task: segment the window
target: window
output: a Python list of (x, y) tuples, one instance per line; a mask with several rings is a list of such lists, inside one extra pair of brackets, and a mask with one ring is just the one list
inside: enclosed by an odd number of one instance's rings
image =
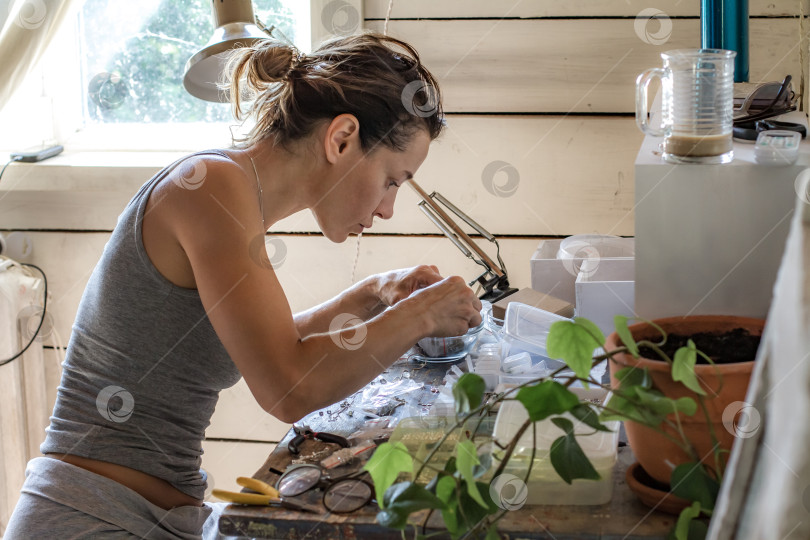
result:
[[(189, 95), (183, 87), (182, 80), (186, 61), (209, 41), (214, 29), (211, 0), (86, 0), (77, 12), (76, 25), (65, 24), (37, 68), (26, 80), (0, 114), (0, 148), (12, 150), (62, 141), (77, 149), (162, 150), (188, 150), (211, 144), (226, 144), (230, 140), (212, 139), (211, 133), (222, 134), (222, 123), (234, 124), (228, 105), (206, 102)], [(255, 14), (268, 26), (274, 26), (302, 50), (310, 50), (310, 3), (297, 0), (253, 0)]]
[[(187, 93), (182, 84), (184, 69), (187, 60), (208, 42), (213, 30), (210, 2), (194, 0), (86, 0), (79, 16), (79, 32), (82, 67), (85, 124), (133, 122), (157, 123), (180, 122), (225, 122), (232, 119), (228, 105), (202, 101)], [(295, 20), (297, 15), (293, 3), (280, 0), (254, 0), (254, 8), (257, 16), (268, 25), (273, 25), (293, 42), (296, 36)]]

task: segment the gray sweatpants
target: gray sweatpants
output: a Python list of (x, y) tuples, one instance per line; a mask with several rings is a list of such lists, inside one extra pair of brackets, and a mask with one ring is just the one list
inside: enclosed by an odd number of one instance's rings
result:
[(31, 460), (26, 467), (26, 477), (19, 500), (12, 515), (4, 539), (9, 540), (40, 538), (77, 539), (98, 537), (116, 539), (146, 538), (158, 540), (169, 539), (219, 539), (218, 518), (225, 504), (207, 503), (202, 507), (186, 506), (165, 510), (151, 503), (136, 492), (110, 479), (56, 459), (40, 457)]

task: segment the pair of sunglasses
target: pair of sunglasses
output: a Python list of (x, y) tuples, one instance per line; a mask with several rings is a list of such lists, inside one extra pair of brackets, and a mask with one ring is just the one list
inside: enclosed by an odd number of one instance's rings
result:
[(792, 75), (787, 75), (782, 83), (774, 82), (764, 83), (758, 86), (741, 102), (739, 107), (734, 109), (734, 125), (749, 123), (779, 115), (795, 110), (796, 95), (791, 88)]

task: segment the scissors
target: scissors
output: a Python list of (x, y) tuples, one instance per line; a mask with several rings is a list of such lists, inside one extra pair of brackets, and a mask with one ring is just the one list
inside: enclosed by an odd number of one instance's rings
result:
[(237, 504), (261, 506), (280, 506), (287, 509), (322, 514), (320, 509), (298, 501), (294, 501), (281, 496), (277, 489), (262, 481), (254, 478), (242, 477), (237, 477), (237, 485), (243, 486), (258, 493), (240, 493), (217, 489), (212, 490), (212, 495), (222, 500)]
[(346, 438), (335, 434), (323, 432), (316, 432), (306, 425), (293, 425), (293, 429), (296, 435), (288, 444), (288, 449), (291, 454), (296, 455), (300, 453), (300, 445), (306, 438), (314, 439), (329, 443), (334, 443), (339, 445), (344, 448), (349, 447), (350, 443)]

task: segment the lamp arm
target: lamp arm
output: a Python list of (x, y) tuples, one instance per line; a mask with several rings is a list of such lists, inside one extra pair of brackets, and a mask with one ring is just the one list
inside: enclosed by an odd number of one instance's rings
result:
[(464, 221), (490, 242), (495, 242), (495, 237), (470, 217), (459, 209), (452, 203), (439, 193), (434, 191), (430, 196), (440, 202), (450, 210), (457, 216)]
[(433, 212), (431, 209), (426, 206), (424, 201), (421, 201), (418, 206), (422, 211), (441, 231), (466, 257), (473, 259), (474, 257), (472, 252), (458, 240), (455, 234), (446, 227)]
[(452, 232), (457, 238), (461, 242), (479, 257), (482, 265), (499, 278), (505, 277), (505, 273), (498, 264), (493, 261), (455, 222), (412, 178), (407, 183), (414, 189), (422, 200), (436, 215), (437, 219), (441, 220)]
[[(506, 273), (506, 269), (505, 264), (500, 255), (500, 246), (496, 238), (483, 227), (439, 193), (434, 191), (429, 197), (437, 200), (445, 206), (461, 219), (473, 228), (487, 240), (495, 244), (496, 248), (496, 256), (500, 268)], [(439, 225), (434, 219), (434, 223)], [(424, 204), (423, 201), (420, 205)]]

